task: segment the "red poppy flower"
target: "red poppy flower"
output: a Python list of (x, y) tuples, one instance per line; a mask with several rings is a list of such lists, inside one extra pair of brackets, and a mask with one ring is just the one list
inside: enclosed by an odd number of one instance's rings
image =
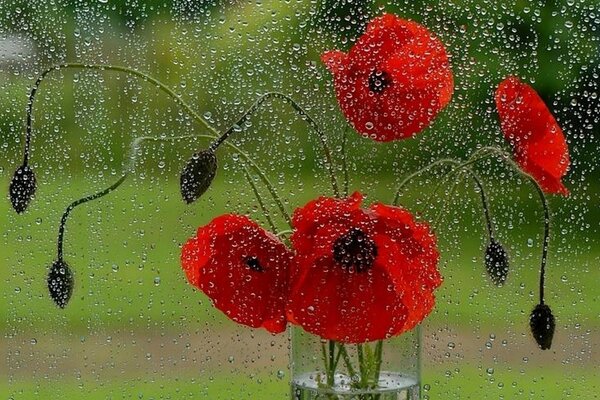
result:
[(428, 126), (436, 116), (450, 101), (453, 90), (453, 77), (446, 51), (441, 41), (423, 26), (415, 22), (402, 19), (390, 14), (384, 14), (370, 22), (365, 32), (347, 54), (337, 50), (324, 52), (322, 60), (333, 75), (337, 99), (344, 114), (358, 132), (375, 140), (384, 142), (413, 136)]
[(410, 213), (402, 208), (376, 203), (368, 209), (361, 209), (362, 195), (355, 192), (349, 199), (338, 199), (321, 197), (296, 210), (293, 216), (294, 232), (291, 239), (296, 253), (291, 274), (291, 290), (287, 313), (288, 320), (323, 338), (348, 343), (359, 343), (392, 337), (413, 328), (432, 310), (435, 302), (433, 290), (441, 284), (441, 277), (437, 268), (439, 257), (435, 239), (426, 224), (416, 222)]
[(515, 77), (509, 77), (500, 83), (496, 91), (495, 100), (499, 115), (502, 130), (507, 141), (511, 144), (516, 161), (523, 170), (535, 178), (545, 192), (568, 195), (568, 191), (560, 179), (566, 174), (570, 161), (568, 147), (562, 130), (545, 104), (535, 90)]
[(255, 222), (244, 216), (228, 214), (217, 217), (207, 225), (199, 228), (196, 236), (189, 239), (182, 249), (181, 262), (189, 283), (197, 287), (210, 297), (216, 307), (234, 321), (252, 327), (263, 327), (274, 334), (284, 331), (286, 326), (285, 311), (288, 288), (288, 271), (292, 254), (275, 236), (259, 227)]

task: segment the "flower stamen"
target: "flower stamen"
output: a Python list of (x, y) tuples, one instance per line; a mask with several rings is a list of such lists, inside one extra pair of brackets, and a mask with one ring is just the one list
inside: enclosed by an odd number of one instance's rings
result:
[(249, 256), (245, 257), (244, 261), (247, 267), (254, 271), (259, 272), (264, 272), (264, 269), (260, 263), (257, 256)]
[(374, 241), (370, 238), (359, 228), (353, 228), (337, 239), (333, 246), (333, 255), (336, 262), (340, 264), (343, 268), (357, 272), (364, 272), (370, 269), (377, 255), (377, 248)]
[(369, 74), (368, 83), (370, 91), (377, 94), (381, 94), (386, 88), (392, 84), (392, 81), (390, 76), (387, 72), (375, 69)]

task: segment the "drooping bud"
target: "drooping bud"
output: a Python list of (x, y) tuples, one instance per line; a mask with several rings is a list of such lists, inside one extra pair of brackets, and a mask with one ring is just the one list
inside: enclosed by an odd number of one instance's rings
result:
[(52, 265), (49, 272), (47, 280), (48, 288), (51, 297), (58, 307), (64, 308), (68, 302), (72, 294), (74, 283), (73, 275), (67, 263), (62, 260), (57, 260)]
[(217, 159), (215, 153), (210, 150), (206, 150), (195, 154), (190, 159), (182, 171), (180, 178), (180, 189), (183, 199), (187, 204), (191, 204), (203, 195), (210, 186), (216, 174), (217, 166)]
[(11, 202), (14, 210), (20, 214), (24, 212), (35, 194), (36, 188), (36, 179), (33, 171), (28, 165), (22, 165), (15, 171), (9, 187), (9, 193)]
[(550, 307), (545, 304), (538, 304), (531, 313), (530, 320), (530, 326), (532, 334), (539, 346), (543, 350), (550, 349), (555, 329), (555, 319), (551, 311)]
[(508, 255), (503, 246), (498, 242), (492, 238), (485, 252), (485, 264), (488, 274), (494, 283), (498, 286), (503, 285), (508, 275), (509, 267)]

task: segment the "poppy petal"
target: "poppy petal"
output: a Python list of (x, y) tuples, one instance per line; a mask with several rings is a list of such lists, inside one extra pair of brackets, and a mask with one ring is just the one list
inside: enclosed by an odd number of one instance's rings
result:
[(199, 228), (196, 236), (188, 240), (182, 249), (181, 263), (189, 282), (205, 293), (212, 301), (214, 306), (235, 322), (252, 327), (262, 327), (273, 333), (284, 332), (286, 325), (285, 312), (288, 290), (288, 276), (292, 253), (273, 235), (259, 227), (256, 223), (244, 216), (228, 214), (213, 219), (208, 225)]
[(442, 283), (437, 266), (439, 259), (435, 238), (425, 223), (416, 222), (411, 214), (403, 208), (377, 204), (368, 209), (359, 208), (363, 196), (356, 192), (350, 199), (319, 198), (298, 209), (294, 212), (292, 243), (296, 254), (292, 264), (291, 291), (287, 308), (288, 321), (324, 338), (349, 343), (359, 343), (388, 338), (412, 328), (431, 312), (435, 301), (432, 291)]
[(358, 39), (347, 55), (338, 51), (329, 51), (323, 54), (322, 60), (333, 74), (336, 96), (341, 109), (348, 120), (359, 133), (374, 140), (384, 142), (411, 137), (429, 126), (437, 115), (450, 101), (453, 91), (454, 84), (448, 56), (442, 42), (423, 26), (415, 22), (399, 18), (391, 14), (384, 14), (370, 22), (365, 33)]
[(534, 89), (516, 77), (508, 77), (500, 83), (496, 91), (495, 100), (503, 133), (513, 150), (515, 160), (524, 171), (534, 177), (546, 193), (568, 195), (568, 191), (562, 182), (562, 178), (566, 175), (570, 161), (568, 148), (564, 134), (549, 109)]

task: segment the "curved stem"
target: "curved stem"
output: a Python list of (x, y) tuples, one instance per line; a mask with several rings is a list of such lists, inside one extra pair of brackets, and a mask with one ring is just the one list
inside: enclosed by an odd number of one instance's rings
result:
[[(535, 178), (523, 170), (512, 160), (511, 155), (501, 149), (494, 147), (484, 147), (473, 153), (468, 161), (457, 166), (453, 171), (457, 168), (462, 168), (467, 165), (474, 163), (487, 156), (485, 153), (496, 154), (506, 163), (512, 167), (517, 173), (529, 180), (536, 190), (539, 196), (543, 208), (544, 216), (544, 234), (543, 238), (540, 271), (539, 294), (540, 304), (544, 304), (545, 294), (544, 296), (545, 284), (545, 272), (547, 263), (549, 244), (551, 229), (551, 215), (547, 200), (543, 190)], [(448, 174), (452, 174), (451, 170)]]
[(517, 172), (522, 176), (528, 179), (534, 186), (539, 196), (544, 212), (544, 235), (543, 239), (540, 272), (539, 292), (540, 304), (544, 305), (545, 271), (547, 263), (550, 234), (550, 229), (551, 215), (547, 200), (543, 190), (535, 178), (521, 169), (512, 159), (509, 154), (499, 149), (494, 149), (494, 152), (498, 155)]
[(115, 71), (127, 73), (138, 77), (147, 82), (151, 83), (170, 97), (188, 113), (200, 124), (217, 136), (219, 132), (214, 128), (203, 118), (190, 107), (183, 99), (167, 86), (155, 78), (134, 69), (128, 67), (111, 65), (99, 64), (65, 63), (48, 68), (40, 74), (30, 92), (27, 109), (27, 119), (25, 137), (24, 159), (23, 166), (28, 164), (31, 140), (32, 132), (32, 121), (33, 105), (36, 94), (45, 76), (51, 72), (66, 69), (88, 69), (102, 71)]
[[(486, 147), (477, 151), (466, 161), (462, 163), (454, 159), (440, 159), (414, 172), (405, 178), (398, 186), (393, 204), (397, 205), (402, 188), (413, 178), (431, 169), (436, 166), (444, 164), (450, 164), (454, 165), (454, 168), (443, 176), (441, 181), (435, 188), (431, 197), (434, 197), (438, 190), (446, 181), (448, 176), (451, 176), (453, 172), (464, 170), (469, 174), (476, 184), (479, 190), (487, 229), (490, 239), (494, 238), (494, 231), (490, 213), (489, 205), (483, 184), (479, 176), (468, 166), (483, 158), (479, 155), (484, 151), (489, 152), (492, 148)], [(459, 182), (455, 182), (452, 190), (453, 192), (455, 185)]]
[[(256, 173), (267, 188), (286, 222), (291, 226), (291, 218), (285, 207), (274, 186), (261, 168), (252, 160), (250, 156), (237, 146), (228, 142), (224, 143), (242, 156), (247, 163)], [(216, 138), (211, 135), (199, 134), (201, 135), (185, 135), (173, 137), (167, 137), (163, 138), (159, 137), (152, 137), (146, 136), (135, 139), (131, 146), (130, 159), (130, 171), (135, 163), (137, 148), (142, 141), (149, 140), (159, 141), (170, 140), (193, 139), (203, 138), (213, 140)], [(253, 182), (248, 181), (252, 185)]]
[(291, 234), (294, 231), (292, 230), (282, 230), (284, 231), (279, 231), (276, 235), (276, 236), (281, 238), (282, 236)]
[[(446, 192), (444, 200), (439, 210), (432, 221), (432, 226), (436, 229), (443, 220), (443, 213), (448, 203), (453, 197), (457, 187), (463, 178), (464, 171), (460, 170), (455, 176), (454, 174), (454, 180), (451, 185), (449, 190)], [(429, 206), (430, 202), (428, 202), (427, 207)]]
[[(291, 219), (282, 202), (274, 186), (261, 168), (252, 160), (248, 154), (232, 143), (225, 142), (226, 145), (240, 154), (248, 164), (252, 167), (263, 183), (266, 186), (279, 209), (283, 217), (291, 228)], [(137, 138), (132, 142), (130, 154), (130, 163), (128, 169), (130, 172), (135, 164), (135, 160), (138, 147), (141, 142), (147, 140), (159, 141), (172, 140), (178, 140), (196, 138), (202, 138), (214, 140), (215, 136), (201, 134), (199, 135), (186, 135), (171, 137), (154, 137), (146, 136)], [(254, 184), (249, 180), (250, 185)]]
[(528, 177), (535, 187), (541, 200), (544, 211), (544, 235), (540, 271), (539, 294), (540, 304), (544, 305), (545, 274), (545, 272), (547, 261), (550, 236), (550, 212), (548, 204), (543, 191), (540, 186), (534, 178), (527, 174)]
[(483, 147), (472, 154), (467, 161), (461, 163), (459, 161), (452, 159), (441, 159), (421, 169), (410, 175), (402, 182), (396, 195), (396, 199), (398, 199), (400, 189), (411, 179), (419, 174), (428, 170), (433, 166), (443, 163), (450, 163), (456, 166), (442, 176), (440, 181), (433, 191), (427, 204), (431, 204), (431, 200), (446, 181), (446, 179), (454, 173), (471, 165), (476, 163), (486, 157), (488, 153), (499, 149), (492, 147)]
[(325, 164), (330, 176), (331, 183), (333, 191), (336, 197), (340, 196), (337, 180), (333, 166), (332, 154), (328, 144), (326, 136), (314, 119), (307, 114), (305, 110), (290, 97), (282, 93), (276, 92), (268, 92), (257, 99), (253, 105), (239, 118), (237, 122), (226, 131), (216, 140), (211, 145), (208, 149), (215, 151), (237, 128), (242, 126), (260, 107), (266, 100), (273, 98), (281, 99), (290, 104), (299, 116), (309, 124), (318, 135), (325, 157)]
[[(215, 137), (210, 135), (180, 135), (182, 136), (164, 137), (156, 137), (146, 136), (135, 138), (130, 145), (130, 150), (129, 161), (125, 168), (122, 176), (112, 185), (101, 191), (77, 200), (70, 204), (63, 214), (59, 227), (58, 244), (58, 259), (62, 260), (65, 227), (67, 220), (72, 210), (78, 206), (87, 202), (103, 197), (118, 188), (126, 179), (133, 170), (137, 159), (140, 144), (145, 141), (170, 141), (194, 138), (200, 138), (215, 139)], [(272, 184), (261, 169), (256, 165), (246, 153), (233, 144), (227, 143), (227, 144), (245, 158), (252, 166), (268, 189), (287, 222), (291, 227), (291, 219), (289, 215), (286, 211)], [(274, 232), (276, 232), (275, 226), (252, 179), (248, 174), (247, 179), (253, 190), (266, 217)], [(242, 165), (246, 173), (247, 173), (246, 165)]]
[(63, 257), (63, 247), (65, 227), (67, 219), (71, 211), (76, 207), (87, 202), (95, 200), (104, 196), (108, 194), (116, 189), (124, 182), (128, 175), (129, 174), (125, 173), (117, 181), (107, 188), (101, 191), (96, 193), (77, 200), (73, 202), (68, 206), (63, 214), (59, 227), (59, 231), (57, 243), (57, 255), (58, 261), (62, 261)]
[(457, 160), (451, 159), (440, 159), (410, 174), (405, 178), (401, 182), (398, 186), (396, 190), (394, 198), (392, 204), (397, 207), (402, 189), (413, 179), (423, 173), (428, 171), (433, 168), (439, 165), (450, 163), (454, 164), (458, 163)]
[(356, 371), (352, 365), (352, 362), (347, 351), (346, 347), (344, 343), (339, 343), (338, 341), (338, 350), (341, 354), (342, 358), (343, 359), (348, 373), (351, 378), (353, 378), (357, 376)]
[[(269, 191), (272, 197), (290, 228), (293, 228), (291, 218), (278, 194), (274, 186), (270, 181), (266, 174), (262, 170), (254, 161), (250, 156), (235, 145), (229, 142), (225, 142), (225, 144), (240, 154), (255, 171)], [(197, 137), (211, 138), (214, 139), (214, 137), (207, 135), (197, 135)]]
[(179, 140), (193, 137), (190, 135), (183, 135), (185, 136), (167, 137), (163, 138), (146, 136), (137, 138), (133, 140), (130, 146), (130, 151), (129, 162), (126, 166), (122, 175), (118, 180), (108, 187), (98, 192), (79, 199), (71, 203), (66, 209), (61, 218), (57, 242), (57, 248), (58, 260), (62, 260), (63, 256), (63, 247), (66, 222), (72, 210), (82, 204), (101, 198), (115, 190), (122, 184), (133, 170), (134, 168), (137, 157), (137, 151), (141, 143), (147, 140), (162, 141)]
[(274, 234), (278, 236), (278, 231), (272, 219), (269, 211), (266, 207), (258, 190), (246, 166), (242, 165), (243, 172), (247, 180), (251, 186), (257, 200), (265, 217), (267, 220)]
[(341, 157), (342, 167), (344, 179), (344, 192), (343, 190), (344, 197), (348, 197), (349, 193), (349, 172), (347, 164), (347, 152), (346, 148), (349, 128), (346, 128), (343, 135), (341, 147)]
[(478, 187), (481, 199), (488, 232), (490, 239), (494, 239), (494, 231), (490, 213), (489, 208), (489, 204), (485, 192), (484, 187), (478, 175), (474, 173), (470, 168), (465, 168), (470, 175)]

